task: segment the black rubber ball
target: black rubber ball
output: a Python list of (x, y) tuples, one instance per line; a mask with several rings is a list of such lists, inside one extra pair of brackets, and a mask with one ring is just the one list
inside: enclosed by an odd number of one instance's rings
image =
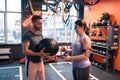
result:
[(106, 12), (104, 12), (103, 14), (102, 12), (101, 19), (102, 20), (109, 20), (110, 18), (110, 14)]
[(112, 24), (111, 23), (111, 21), (109, 20), (102, 20), (102, 25), (105, 26)]
[(51, 38), (45, 38), (41, 40), (38, 46), (38, 49), (41, 50), (44, 48), (45, 48), (44, 52), (46, 53), (50, 53), (51, 56), (56, 55), (58, 51), (59, 47), (58, 43), (55, 39)]

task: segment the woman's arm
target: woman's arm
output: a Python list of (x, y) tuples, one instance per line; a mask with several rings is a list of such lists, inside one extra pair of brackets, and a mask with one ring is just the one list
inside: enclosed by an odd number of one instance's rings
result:
[(89, 57), (91, 50), (91, 40), (88, 38), (89, 39), (85, 38), (83, 40), (83, 51), (85, 55), (85, 56)]
[(78, 55), (74, 56), (69, 56), (69, 55), (65, 57), (64, 56), (64, 60), (80, 60), (88, 58), (91, 50), (91, 46), (90, 48), (91, 44), (91, 40), (90, 42), (89, 39), (85, 38), (83, 40), (83, 54)]

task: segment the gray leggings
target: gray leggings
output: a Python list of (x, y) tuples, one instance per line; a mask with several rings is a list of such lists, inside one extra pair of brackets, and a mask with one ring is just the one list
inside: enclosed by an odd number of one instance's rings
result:
[(83, 68), (81, 68), (73, 67), (73, 76), (74, 80), (89, 80), (89, 75), (90, 65), (89, 67)]

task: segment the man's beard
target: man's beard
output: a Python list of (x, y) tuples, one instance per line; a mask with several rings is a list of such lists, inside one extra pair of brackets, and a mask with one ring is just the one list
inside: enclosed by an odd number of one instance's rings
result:
[(41, 28), (39, 28), (36, 26), (34, 26), (34, 29), (38, 31), (41, 31)]

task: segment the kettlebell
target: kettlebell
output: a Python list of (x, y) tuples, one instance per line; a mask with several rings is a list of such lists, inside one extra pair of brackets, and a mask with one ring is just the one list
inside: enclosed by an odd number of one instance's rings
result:
[(96, 36), (97, 32), (98, 31), (93, 31), (91, 35), (94, 36)]
[(102, 22), (101, 22), (103, 26), (107, 26), (111, 24), (111, 21), (109, 20), (102, 20)]
[(98, 36), (102, 36), (102, 33), (101, 30), (98, 34)]
[(110, 14), (106, 12), (102, 13), (102, 14), (100, 19), (103, 20), (109, 20), (110, 18)]

